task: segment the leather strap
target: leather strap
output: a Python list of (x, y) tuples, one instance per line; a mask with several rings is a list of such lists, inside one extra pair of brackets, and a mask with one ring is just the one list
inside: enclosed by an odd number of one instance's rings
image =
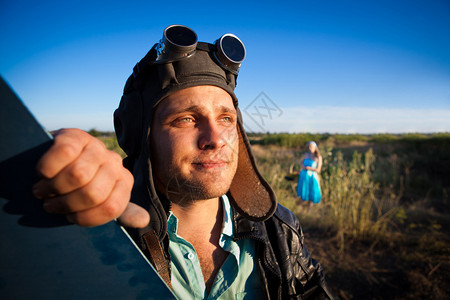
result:
[(172, 289), (169, 271), (167, 262), (162, 248), (156, 235), (155, 231), (149, 231), (142, 236), (147, 248), (150, 255), (150, 260), (153, 265), (160, 276), (164, 281), (169, 288)]

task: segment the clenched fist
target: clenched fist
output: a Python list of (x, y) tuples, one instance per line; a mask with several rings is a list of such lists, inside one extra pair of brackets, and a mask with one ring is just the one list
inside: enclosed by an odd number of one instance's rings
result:
[(107, 149), (103, 143), (82, 130), (76, 129), (61, 129), (54, 134), (54, 144), (42, 157), (37, 165), (37, 170), (42, 179), (33, 186), (33, 192), (36, 197), (43, 200), (44, 209), (50, 213), (64, 214), (70, 222), (89, 227), (101, 225), (117, 218), (125, 225), (131, 227), (145, 227), (149, 222), (149, 214), (142, 208), (129, 202), (133, 183), (133, 177), (129, 171), (123, 167), (121, 157), (116, 153)]

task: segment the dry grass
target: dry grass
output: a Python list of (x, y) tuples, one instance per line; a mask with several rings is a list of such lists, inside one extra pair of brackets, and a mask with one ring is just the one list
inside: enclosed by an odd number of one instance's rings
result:
[[(324, 166), (321, 176), (323, 200), (309, 211), (301, 206), (295, 195), (296, 177), (301, 151), (284, 147), (254, 145), (253, 149), (261, 171), (277, 193), (279, 202), (296, 213), (304, 227), (307, 244), (313, 254), (325, 267), (333, 291), (342, 299), (447, 299), (450, 295), (450, 288), (448, 282), (450, 278), (450, 224), (448, 205), (448, 188), (432, 179), (433, 175), (421, 172), (417, 173), (417, 161), (424, 161), (424, 157), (417, 154), (407, 155), (394, 145), (372, 145), (352, 142), (346, 148), (334, 149), (329, 146), (323, 148), (321, 152), (324, 158)], [(371, 146), (376, 147), (377, 155), (373, 151)]]

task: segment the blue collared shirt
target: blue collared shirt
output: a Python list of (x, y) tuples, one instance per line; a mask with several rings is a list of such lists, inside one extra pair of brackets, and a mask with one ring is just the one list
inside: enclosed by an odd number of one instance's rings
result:
[(225, 195), (221, 197), (224, 209), (224, 218), (221, 236), (220, 235), (219, 244), (221, 248), (230, 253), (217, 274), (211, 289), (209, 295), (206, 294), (206, 288), (198, 257), (194, 247), (187, 241), (177, 234), (178, 220), (171, 212), (168, 219), (169, 249), (171, 257), (171, 266), (172, 270), (171, 277), (172, 285), (174, 294), (180, 299), (263, 299), (264, 296), (260, 281), (259, 272), (254, 260), (255, 248), (254, 241), (247, 239), (233, 241), (232, 210), (228, 199)]

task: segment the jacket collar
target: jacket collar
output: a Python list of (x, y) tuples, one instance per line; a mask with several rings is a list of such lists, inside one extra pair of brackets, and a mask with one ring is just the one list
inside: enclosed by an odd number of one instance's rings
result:
[(233, 232), (234, 232), (233, 236), (235, 240), (237, 240), (245, 238), (249, 238), (257, 240), (265, 243), (269, 242), (267, 232), (263, 221), (254, 221), (250, 220), (244, 216), (238, 211), (232, 207), (233, 214)]

